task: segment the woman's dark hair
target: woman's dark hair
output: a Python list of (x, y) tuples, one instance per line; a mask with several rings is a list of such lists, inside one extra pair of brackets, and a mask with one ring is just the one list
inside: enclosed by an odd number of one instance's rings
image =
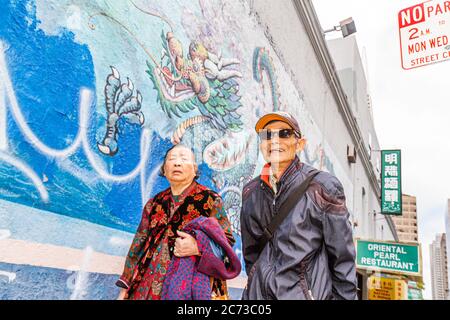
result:
[(163, 163), (161, 166), (158, 174), (162, 177), (165, 177), (164, 167), (167, 159), (167, 157), (171, 150), (175, 149), (177, 147), (183, 147), (191, 151), (192, 155), (193, 155), (194, 163), (195, 164), (197, 169), (196, 170), (194, 180), (197, 180), (200, 176), (199, 170), (198, 169), (198, 165), (196, 164), (195, 157), (193, 150), (189, 147), (185, 145), (181, 144), (176, 144), (168, 149), (165, 154), (164, 157)]

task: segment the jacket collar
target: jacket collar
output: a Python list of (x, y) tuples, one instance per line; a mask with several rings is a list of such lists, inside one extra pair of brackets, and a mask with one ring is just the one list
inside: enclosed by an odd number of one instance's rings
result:
[[(281, 177), (278, 182), (279, 185), (284, 183), (293, 173), (301, 169), (302, 168), (302, 164), (299, 159), (297, 155), (295, 157), (290, 164)], [(269, 180), (271, 172), (271, 163), (266, 163), (263, 168), (260, 175), (261, 180), (264, 182), (269, 186), (271, 186)]]
[(194, 189), (196, 189), (197, 182), (194, 179), (193, 181), (189, 186), (185, 188), (181, 194), (174, 196), (170, 188), (170, 195), (175, 204), (178, 204), (183, 202), (187, 196), (193, 193)]
[[(183, 201), (186, 201), (189, 197), (193, 197), (198, 194), (206, 190), (208, 190), (208, 188), (200, 184), (196, 181), (194, 179), (193, 183), (182, 192), (183, 197)], [(169, 187), (160, 193), (155, 196), (154, 201), (161, 203), (161, 202), (168, 203), (173, 200), (173, 198), (170, 186)], [(180, 201), (180, 198), (177, 200)]]

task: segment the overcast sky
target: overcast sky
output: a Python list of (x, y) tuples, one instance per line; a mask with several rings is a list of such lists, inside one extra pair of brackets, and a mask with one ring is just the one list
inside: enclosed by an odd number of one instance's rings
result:
[[(403, 70), (401, 66), (399, 32), (397, 15), (400, 10), (424, 2), (419, 0), (343, 0), (339, 1), (325, 0), (312, 0), (324, 30), (329, 29), (348, 17), (353, 17), (357, 30), (356, 36), (360, 52), (365, 51), (368, 69), (368, 76), (373, 105), (374, 120), (379, 141), (382, 149), (402, 149), (402, 192), (417, 197), (419, 240), (422, 245), (425, 289), (424, 295), (426, 299), (431, 299), (431, 288), (429, 246), (437, 233), (445, 232), (445, 217), (447, 201), (450, 195), (450, 60), (410, 70)], [(342, 36), (340, 32), (327, 33), (326, 40)]]

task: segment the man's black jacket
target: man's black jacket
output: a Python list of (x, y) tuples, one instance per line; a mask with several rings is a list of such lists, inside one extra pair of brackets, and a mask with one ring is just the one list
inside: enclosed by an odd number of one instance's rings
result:
[(242, 299), (260, 300), (279, 299), (347, 299), (352, 300), (357, 299), (357, 287), (355, 257), (355, 249), (343, 187), (337, 178), (327, 172), (321, 172), (315, 176), (306, 192), (275, 232), (272, 238), (260, 253), (258, 248), (264, 229), (296, 187), (310, 174), (318, 170), (302, 162), (296, 157), (283, 174), (278, 184), (276, 196), (268, 183), (268, 164), (261, 175), (250, 182), (244, 187), (242, 198), (241, 221), (242, 244), (248, 283)]

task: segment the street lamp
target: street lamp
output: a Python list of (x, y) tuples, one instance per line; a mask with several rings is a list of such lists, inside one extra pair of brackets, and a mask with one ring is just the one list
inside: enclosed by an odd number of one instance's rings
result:
[(329, 32), (336, 31), (341, 31), (344, 38), (357, 32), (356, 28), (355, 23), (352, 17), (350, 17), (340, 22), (339, 26), (335, 26), (331, 29), (325, 30), (323, 33), (325, 34)]

